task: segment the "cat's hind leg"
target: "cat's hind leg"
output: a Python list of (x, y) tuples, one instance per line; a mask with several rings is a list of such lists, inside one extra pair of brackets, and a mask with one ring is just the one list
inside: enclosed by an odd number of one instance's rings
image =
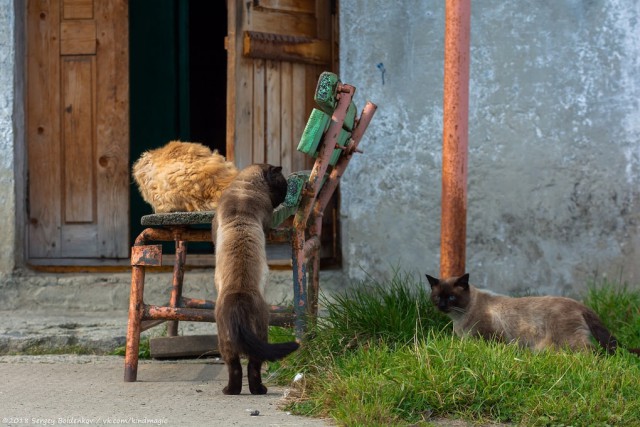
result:
[(261, 369), (263, 361), (254, 357), (249, 357), (248, 368), (248, 379), (250, 391), (253, 394), (261, 395), (267, 393), (267, 387), (262, 384), (261, 373)]
[(232, 357), (225, 358), (225, 362), (227, 366), (229, 379), (228, 380), (228, 385), (223, 389), (223, 393), (227, 395), (235, 395), (240, 394), (242, 387), (242, 368), (239, 357), (240, 356), (236, 355)]

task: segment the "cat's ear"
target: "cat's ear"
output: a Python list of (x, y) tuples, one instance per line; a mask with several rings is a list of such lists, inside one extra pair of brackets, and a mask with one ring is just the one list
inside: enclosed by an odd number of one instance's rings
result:
[(470, 274), (466, 273), (465, 274), (457, 279), (454, 286), (458, 286), (463, 288), (464, 290), (468, 290), (469, 288), (469, 275)]
[(431, 276), (427, 274), (426, 275), (426, 276), (430, 284), (431, 288), (432, 288), (439, 285), (439, 281), (438, 279)]
[(282, 168), (281, 166), (275, 166), (269, 165), (266, 175), (267, 182), (271, 183), (275, 180), (277, 176), (281, 174)]

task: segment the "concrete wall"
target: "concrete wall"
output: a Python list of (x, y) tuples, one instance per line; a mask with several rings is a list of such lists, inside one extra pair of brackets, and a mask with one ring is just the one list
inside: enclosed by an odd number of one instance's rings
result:
[(14, 79), (16, 66), (15, 62), (16, 42), (14, 35), (15, 18), (13, 4), (11, 0), (0, 0), (0, 205), (2, 209), (0, 216), (0, 279), (13, 271), (15, 263), (15, 246), (16, 224), (14, 162), (14, 146), (16, 130), (14, 126), (14, 101), (16, 92)]
[[(467, 268), (474, 283), (501, 291), (530, 289), (546, 293), (581, 293), (589, 280), (606, 278), (639, 284), (640, 144), (640, 2), (619, 0), (523, 0), (516, 2), (472, 1), (467, 252)], [(443, 0), (341, 0), (341, 78), (359, 88), (356, 98), (360, 107), (369, 98), (380, 106), (361, 146), (366, 152), (353, 160), (343, 180), (342, 218), (345, 271), (351, 279), (388, 274), (391, 265), (420, 274), (439, 272), (444, 6)], [(386, 69), (384, 85), (378, 63)]]
[[(588, 280), (605, 277), (640, 284), (639, 247), (640, 101), (640, 4), (621, 0), (523, 0), (516, 2), (473, 1), (472, 20), (468, 232), (467, 267), (474, 283), (501, 291), (532, 289), (547, 293), (581, 293)], [(350, 280), (364, 278), (366, 274), (385, 277), (395, 266), (419, 275), (439, 272), (440, 192), (444, 9), (443, 0), (341, 0), (341, 78), (359, 88), (355, 98), (361, 108), (367, 98), (380, 106), (362, 145), (366, 153), (353, 159), (342, 184), (342, 232), (345, 277)], [(22, 56), (22, 9), (9, 0), (0, 0), (0, 206), (0, 276), (11, 272), (22, 251), (15, 223), (23, 224), (23, 190), (23, 169), (22, 110), (23, 66), (14, 59)], [(331, 272), (332, 282), (340, 283), (340, 276)], [(384, 85), (379, 63), (385, 68)]]

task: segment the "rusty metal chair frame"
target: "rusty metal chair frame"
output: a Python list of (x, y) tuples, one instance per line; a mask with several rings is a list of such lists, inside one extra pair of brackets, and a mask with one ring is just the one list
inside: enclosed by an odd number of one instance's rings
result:
[[(377, 108), (374, 104), (367, 102), (355, 124), (349, 142), (341, 147), (337, 141), (355, 90), (354, 86), (339, 83), (337, 87), (337, 105), (331, 117), (331, 123), (323, 136), (318, 155), (307, 181), (303, 186), (298, 206), (284, 214), (293, 217), (292, 225), (283, 233), (292, 244), (293, 295), (294, 303), (293, 312), (287, 307), (272, 306), (270, 324), (284, 324), (293, 321), (297, 339), (302, 339), (308, 322), (314, 322), (318, 313), (318, 305), (321, 234), (323, 213), (338, 185), (354, 153), (358, 152), (358, 145)], [(211, 241), (211, 229), (194, 229), (188, 224), (169, 221), (163, 225), (154, 225), (142, 231), (136, 239), (131, 252), (132, 275), (126, 347), (124, 381), (129, 382), (136, 381), (141, 332), (169, 320), (168, 336), (177, 336), (179, 321), (215, 322), (213, 301), (183, 297), (182, 290), (188, 242)], [(153, 242), (174, 242), (176, 247), (170, 302), (165, 306), (149, 305), (144, 303), (144, 283), (146, 268), (161, 265), (162, 252), (161, 245), (149, 245)], [(200, 215), (192, 224), (211, 224), (214, 212), (197, 212), (189, 215)], [(331, 157), (336, 149), (342, 150), (340, 157), (328, 174)], [(282, 236), (283, 230), (277, 230), (274, 234)]]

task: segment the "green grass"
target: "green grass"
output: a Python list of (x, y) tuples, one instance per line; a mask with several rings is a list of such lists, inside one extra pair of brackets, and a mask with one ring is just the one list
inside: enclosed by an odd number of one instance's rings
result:
[[(474, 339), (462, 340), (453, 336), (448, 321), (432, 308), (426, 289), (407, 276), (397, 274), (389, 283), (368, 282), (326, 304), (328, 314), (311, 333), (304, 346), (282, 363), (273, 375), (286, 384), (297, 373), (304, 373), (304, 379), (293, 384), (288, 409), (298, 414), (331, 417), (342, 425), (396, 425), (425, 424), (433, 417), (459, 418), (473, 422), (505, 422), (526, 425), (640, 425), (640, 359), (622, 350), (612, 357), (588, 353), (550, 352), (534, 353), (517, 347)], [(604, 285), (591, 289), (586, 302), (596, 310), (622, 343), (636, 347), (638, 330), (633, 328), (637, 319), (639, 292), (623, 288)]]
[[(151, 359), (150, 346), (150, 337), (140, 337), (138, 356), (140, 360), (147, 359)], [(110, 355), (125, 356), (126, 354), (126, 345), (116, 347)]]
[(590, 284), (587, 296), (583, 302), (596, 311), (607, 328), (614, 333), (623, 346), (630, 348), (640, 348), (640, 291), (630, 291), (627, 284), (615, 284), (607, 282), (597, 284)]
[(56, 347), (45, 345), (33, 345), (35, 346), (28, 347), (18, 352), (10, 353), (10, 355), (29, 355), (33, 356), (50, 355), (62, 355), (66, 354), (83, 355), (93, 355), (98, 354), (94, 349), (80, 345), (68, 345)]

